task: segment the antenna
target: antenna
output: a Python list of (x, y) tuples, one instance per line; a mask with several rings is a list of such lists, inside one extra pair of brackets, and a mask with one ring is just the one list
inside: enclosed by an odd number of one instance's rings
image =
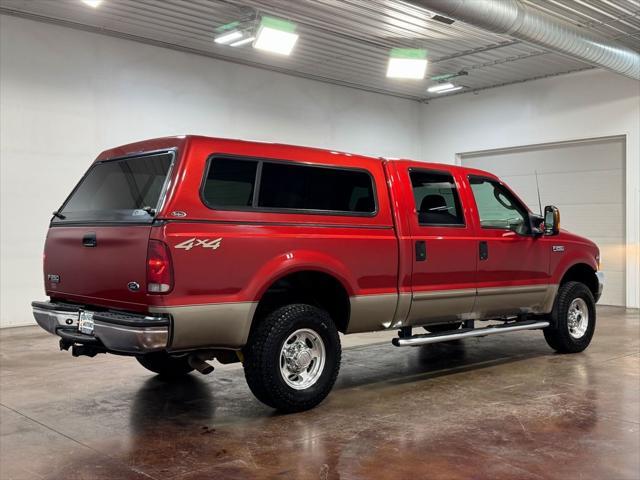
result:
[(534, 170), (535, 177), (536, 181), (537, 194), (539, 206), (540, 216), (542, 216), (543, 215), (541, 203), (540, 192), (538, 178), (537, 170)]

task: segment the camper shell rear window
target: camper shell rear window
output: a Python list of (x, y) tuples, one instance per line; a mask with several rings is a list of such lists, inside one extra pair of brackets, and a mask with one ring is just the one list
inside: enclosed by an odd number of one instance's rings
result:
[(89, 222), (106, 223), (151, 223), (163, 200), (170, 172), (175, 156), (173, 151), (160, 152), (97, 162), (92, 165), (52, 220), (52, 224), (65, 223), (85, 223)]

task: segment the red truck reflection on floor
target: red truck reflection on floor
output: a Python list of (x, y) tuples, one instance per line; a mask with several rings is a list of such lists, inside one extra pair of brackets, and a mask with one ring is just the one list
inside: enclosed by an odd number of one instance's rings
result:
[[(298, 411), (316, 406), (329, 392), (338, 374), (341, 350), (338, 334), (397, 329), (394, 345), (407, 346), (528, 329), (542, 329), (550, 346), (561, 352), (579, 352), (588, 346), (595, 328), (595, 303), (603, 290), (598, 248), (593, 242), (559, 229), (559, 213), (555, 207), (546, 207), (544, 217), (536, 215), (499, 179), (488, 172), (442, 164), (373, 158), (303, 147), (189, 136), (150, 140), (107, 150), (100, 155), (52, 219), (45, 246), (44, 277), (48, 302), (33, 302), (34, 317), (42, 327), (60, 337), (60, 346), (79, 356), (108, 352), (135, 356), (144, 367), (167, 377), (213, 370), (208, 360), (242, 361), (249, 386), (259, 400), (282, 411)], [(500, 320), (499, 324), (478, 329), (477, 321)], [(414, 327), (425, 327), (426, 333), (415, 333)]]

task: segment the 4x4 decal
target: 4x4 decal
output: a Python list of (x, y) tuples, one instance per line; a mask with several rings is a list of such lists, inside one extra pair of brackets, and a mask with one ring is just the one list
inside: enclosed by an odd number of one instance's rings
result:
[(193, 237), (174, 246), (178, 249), (183, 249), (188, 251), (195, 247), (202, 246), (200, 247), (205, 248), (218, 249), (221, 245), (222, 238), (212, 239), (200, 239)]

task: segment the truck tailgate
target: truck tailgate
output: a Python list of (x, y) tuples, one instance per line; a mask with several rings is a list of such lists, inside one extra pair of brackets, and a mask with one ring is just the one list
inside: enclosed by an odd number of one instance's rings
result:
[(152, 227), (148, 225), (125, 225), (121, 226), (58, 226), (50, 228), (45, 245), (44, 274), (46, 293), (53, 298), (84, 304), (141, 311), (145, 310), (146, 290), (146, 261), (149, 236)]

